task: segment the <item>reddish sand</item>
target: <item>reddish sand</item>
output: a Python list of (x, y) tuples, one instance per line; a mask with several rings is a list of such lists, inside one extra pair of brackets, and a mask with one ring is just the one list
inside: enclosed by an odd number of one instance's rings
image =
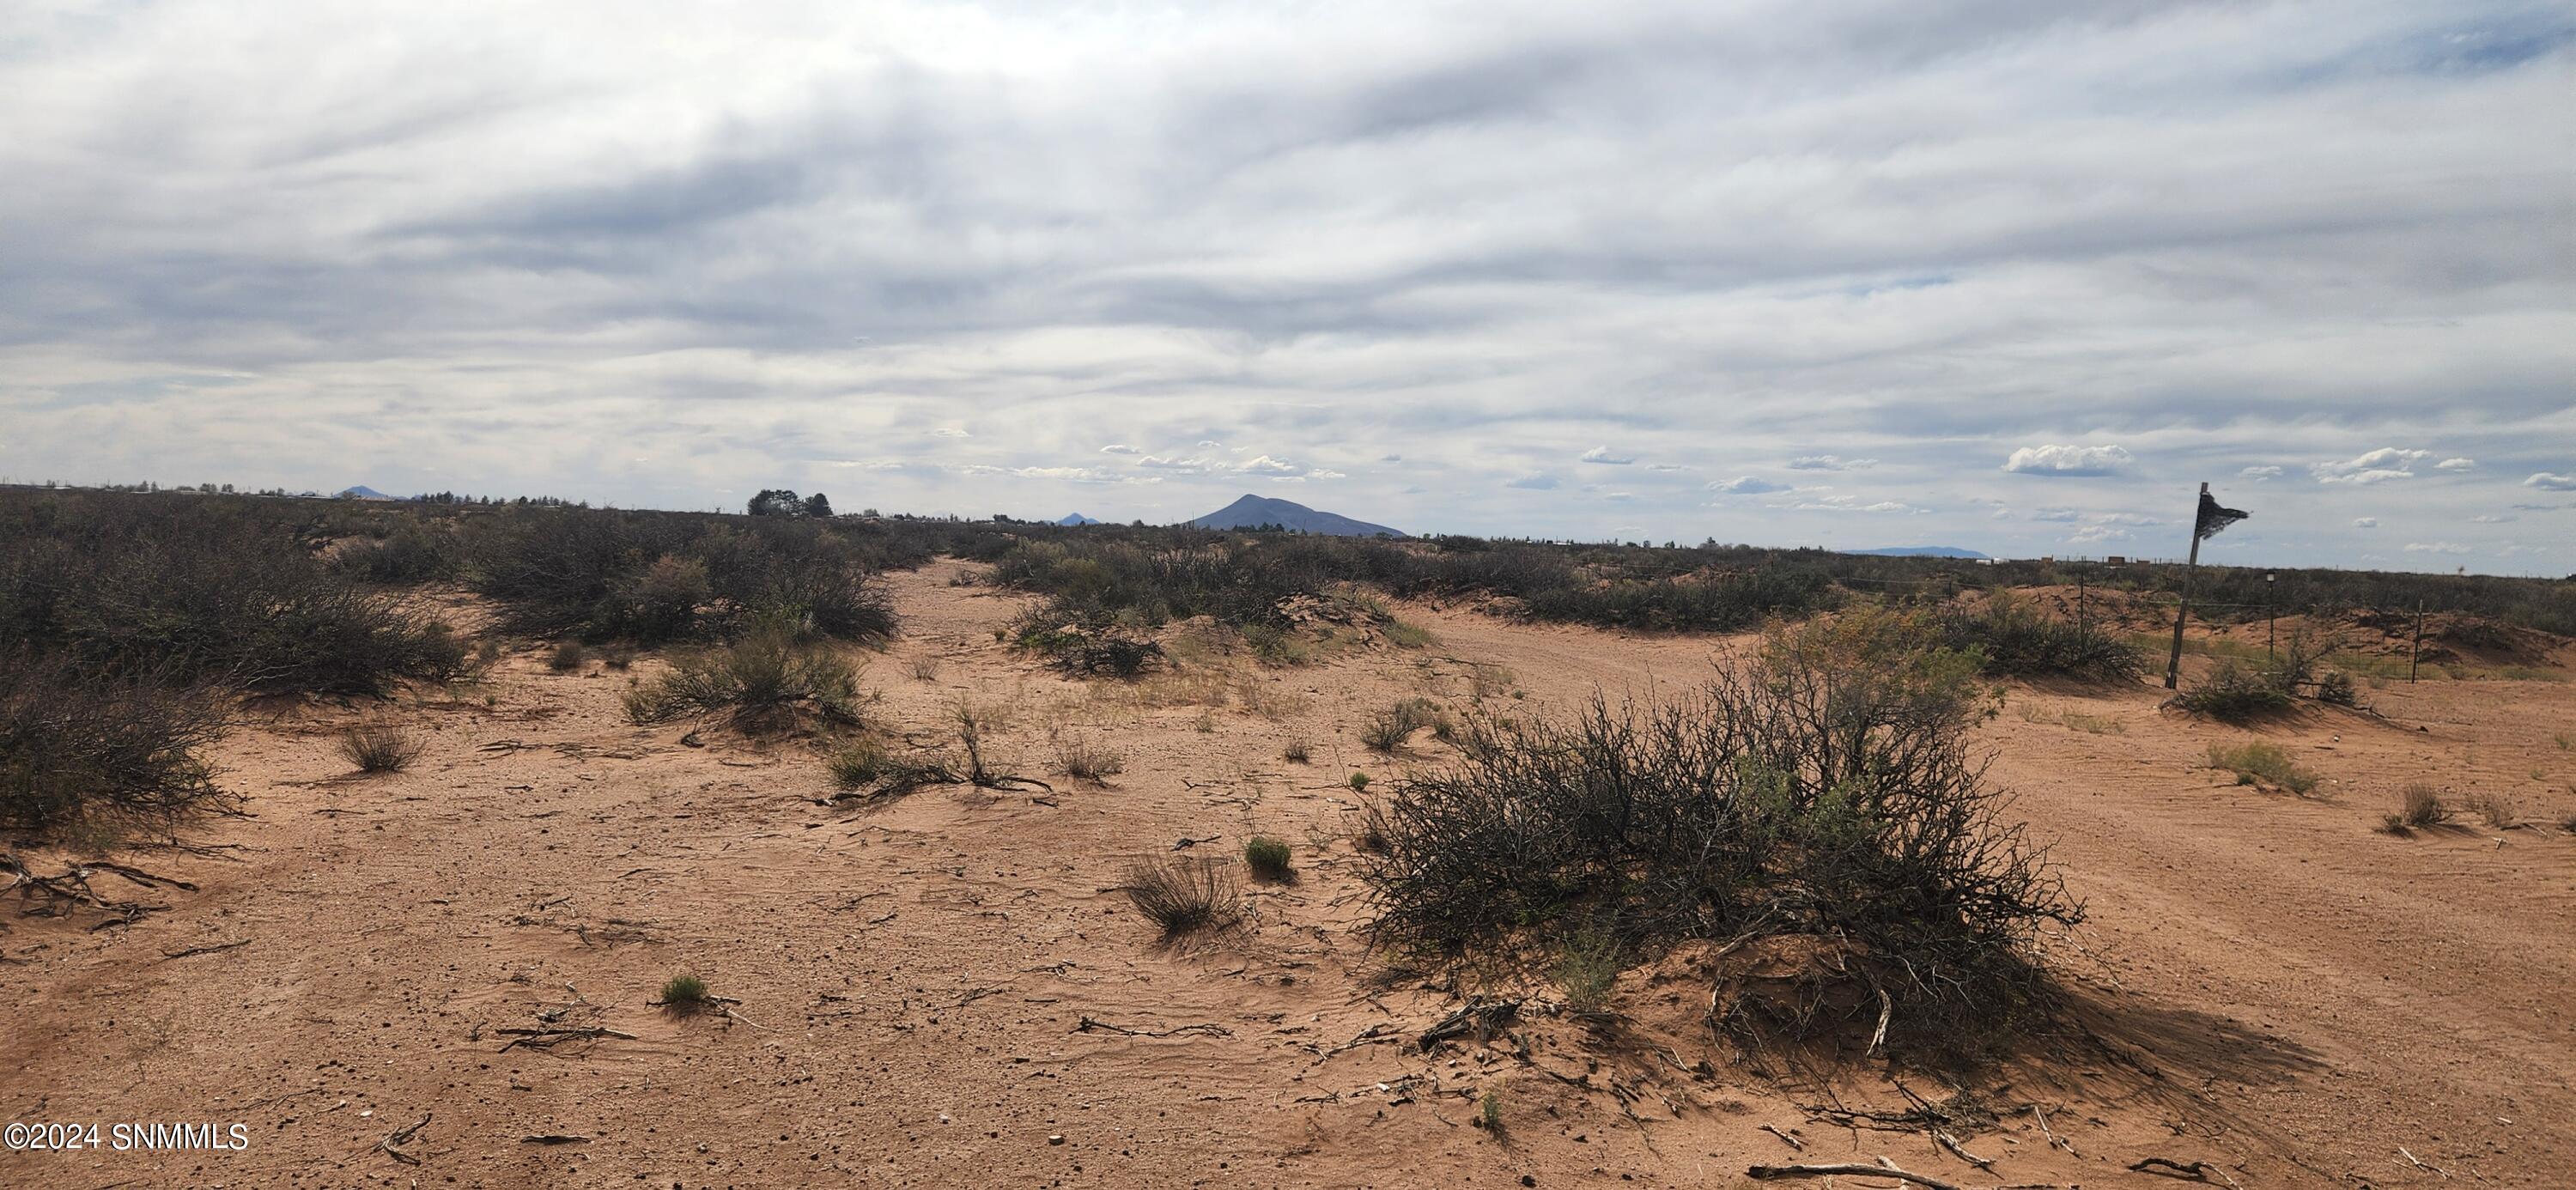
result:
[[(1353, 933), (1366, 914), (1346, 832), (1347, 774), (1442, 763), (1435, 741), (1392, 763), (1357, 746), (1365, 715), (1409, 694), (1563, 707), (1591, 695), (1685, 689), (1725, 642), (1516, 625), (1462, 610), (1406, 609), (1437, 636), (1427, 648), (1366, 647), (1290, 670), (1216, 657), (1140, 687), (1069, 682), (995, 643), (1018, 600), (948, 580), (973, 568), (947, 562), (893, 579), (906, 635), (867, 669), (877, 719), (926, 744), (960, 697), (1011, 711), (1001, 756), (1057, 793), (933, 788), (876, 808), (837, 807), (812, 749), (623, 721), (624, 673), (550, 673), (532, 641), (480, 686), (410, 698), (391, 711), (319, 704), (273, 710), (223, 745), (224, 777), (252, 814), (186, 828), (196, 852), (129, 847), (115, 858), (198, 886), (144, 891), (102, 872), (96, 887), (170, 908), (105, 929), (99, 913), (0, 919), (0, 1119), (101, 1125), (100, 1151), (0, 1153), (0, 1186), (689, 1185), (1517, 1186), (1737, 1184), (1753, 1162), (1888, 1160), (1966, 1186), (2175, 1184), (2126, 1167), (2159, 1156), (2244, 1186), (2564, 1184), (2576, 1158), (2576, 841), (2557, 825), (2576, 815), (2576, 683), (2442, 680), (2364, 688), (2379, 715), (2324, 709), (2251, 733), (2159, 711), (2162, 690), (2015, 689), (1990, 732), (1995, 768), (2093, 916), (2060, 955), (2091, 1033), (2037, 1045), (1970, 1088), (2001, 1118), (1951, 1133), (1983, 1171), (1922, 1132), (1851, 1130), (1812, 1107), (1904, 1106), (1883, 1070), (1849, 1069), (1830, 1087), (1765, 1075), (1690, 1029), (1687, 989), (1634, 972), (1623, 984), (1635, 1030), (1604, 1039), (1536, 1005), (1503, 1035), (1420, 1050), (1409, 1039), (1459, 1005), (1448, 989), (1388, 978)], [(1229, 856), (1255, 831), (1296, 844), (1298, 883), (1246, 886), (1252, 921), (1235, 935), (1169, 948), (1115, 890), (1127, 862), (1193, 844)], [(2403, 838), (2376, 829), (2401, 785), (2513, 796), (2522, 824), (2500, 831), (2473, 817)], [(2209, 743), (2264, 737), (2325, 775), (2317, 797), (2264, 792), (2204, 767)], [(405, 774), (357, 778), (333, 752), (335, 733), (370, 712), (415, 724), (429, 751)], [(243, 1151), (113, 1152), (117, 1121), (244, 1123)], [(1126, 758), (1105, 787), (1056, 775), (1049, 730), (1080, 733)], [(649, 1002), (681, 970), (738, 1002), (731, 1015), (674, 1016)], [(592, 1027), (630, 1034), (506, 1051), (504, 1029)], [(1938, 1102), (1959, 1089), (1913, 1073), (1904, 1088)], [(1472, 1126), (1489, 1091), (1503, 1128)], [(36, 848), (30, 864), (51, 873), (68, 857)]]

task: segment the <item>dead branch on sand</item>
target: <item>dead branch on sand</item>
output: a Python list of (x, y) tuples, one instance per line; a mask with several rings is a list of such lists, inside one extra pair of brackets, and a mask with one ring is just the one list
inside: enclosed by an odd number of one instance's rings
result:
[(1084, 1015), (1074, 1031), (1079, 1032), (1103, 1031), (1129, 1036), (1156, 1038), (1187, 1035), (1232, 1036), (1231, 1029), (1211, 1023), (1185, 1025), (1166, 1030), (1134, 1029), (1106, 1022)]
[(579, 1040), (593, 1040), (604, 1037), (636, 1041), (635, 1035), (604, 1027), (586, 1026), (555, 1028), (503, 1028), (494, 1031), (498, 1034), (514, 1038), (498, 1053), (522, 1046), (537, 1049), (547, 1049), (565, 1042)]
[(401, 1163), (415, 1165), (421, 1164), (419, 1158), (403, 1152), (397, 1147), (407, 1143), (431, 1120), (434, 1113), (425, 1113), (421, 1119), (408, 1127), (389, 1133), (378, 1141), (374, 1147)]
[(2212, 1181), (2210, 1174), (2214, 1173), (2230, 1187), (2239, 1187), (2237, 1183), (2222, 1169), (2206, 1161), (2184, 1163), (2161, 1157), (2149, 1156), (2128, 1166), (2128, 1170), (2208, 1183)]
[(1872, 1176), (1892, 1178), (1921, 1185), (1936, 1190), (1966, 1190), (1956, 1184), (1930, 1176), (1904, 1171), (1882, 1156), (1876, 1165), (1857, 1163), (1770, 1165), (1756, 1164), (1748, 1168), (1747, 1175), (1756, 1180), (1841, 1176)]

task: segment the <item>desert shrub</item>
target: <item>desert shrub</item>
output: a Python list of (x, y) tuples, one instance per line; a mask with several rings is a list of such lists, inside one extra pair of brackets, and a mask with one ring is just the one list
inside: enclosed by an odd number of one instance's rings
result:
[(1354, 771), (1348, 776), (1347, 785), (1355, 792), (1365, 792), (1371, 780), (1367, 773), (1360, 771)]
[(628, 718), (641, 725), (721, 712), (732, 727), (751, 735), (773, 734), (793, 730), (807, 722), (842, 725), (858, 723), (860, 702), (855, 669), (829, 649), (798, 642), (792, 629), (775, 624), (749, 633), (736, 642), (684, 657), (665, 675), (630, 692), (625, 699)]
[(2233, 745), (2211, 744), (2207, 752), (2209, 767), (2236, 773), (2240, 784), (2251, 784), (2259, 781), (2303, 795), (2313, 792), (2319, 781), (2317, 774), (2296, 764), (2285, 751), (2274, 745), (2262, 743), (2245, 743)]
[(221, 702), (212, 691), (176, 687), (151, 677), (109, 679), (86, 676), (64, 660), (0, 656), (0, 826), (39, 830), (83, 817), (161, 818), (195, 807), (228, 805), (232, 799), (212, 783), (212, 770), (199, 751), (219, 739), (225, 726)]
[(699, 1010), (714, 1002), (711, 993), (705, 981), (696, 975), (683, 973), (674, 975), (661, 985), (659, 1003), (677, 1012), (687, 1013)]
[(1564, 993), (1567, 1007), (1582, 1013), (1598, 1013), (1606, 1007), (1622, 965), (1621, 946), (1614, 935), (1584, 929), (1567, 938), (1559, 948), (1552, 974)]
[(1056, 742), (1058, 767), (1064, 774), (1078, 779), (1099, 782), (1124, 772), (1124, 759), (1119, 753), (1086, 736), (1071, 734), (1060, 734)]
[(2475, 813), (2490, 829), (2505, 830), (2513, 828), (2521, 818), (2521, 806), (2519, 801), (2508, 794), (2490, 790), (2482, 790), (2466, 796), (2463, 800), (2465, 808)]
[(409, 524), (396, 529), (381, 540), (360, 540), (344, 544), (331, 558), (332, 567), (364, 582), (393, 585), (423, 583), (454, 577), (459, 568), (462, 552), (455, 538), (447, 532), (419, 524)]
[(251, 515), (247, 507), (212, 497), (182, 501), (72, 492), (33, 501), (0, 500), (0, 640), (33, 653), (66, 657), (83, 673), (112, 678), (150, 677), (179, 685), (224, 685), (259, 693), (296, 692), (376, 695), (401, 678), (446, 679), (464, 671), (466, 650), (445, 628), (319, 562), (292, 525)]
[(827, 757), (827, 765), (835, 788), (844, 791), (859, 790), (874, 782), (887, 771), (887, 756), (884, 747), (874, 739), (863, 737), (835, 747)]
[(1282, 753), (1283, 759), (1295, 764), (1307, 764), (1310, 759), (1310, 747), (1304, 740), (1293, 740), (1284, 747)]
[(1131, 678), (1166, 660), (1161, 646), (1132, 629), (1100, 617), (1064, 619), (1048, 608), (1038, 608), (1018, 619), (1010, 633), (1020, 647), (1045, 655), (1063, 672), (1080, 676), (1104, 676)]
[(1399, 618), (1390, 617), (1383, 626), (1383, 632), (1388, 642), (1402, 648), (1418, 649), (1427, 647), (1435, 642), (1436, 638), (1427, 628)]
[(2316, 698), (2320, 701), (2334, 705), (2358, 708), (2360, 701), (2357, 688), (2350, 675), (2340, 670), (2328, 670), (2316, 679)]
[(1471, 722), (1460, 761), (1444, 771), (1406, 777), (1385, 805), (1387, 849), (1366, 868), (1376, 944), (1420, 961), (1507, 957), (1574, 929), (1596, 930), (1632, 954), (1691, 939), (1730, 939), (1749, 932), (1835, 938), (1848, 947), (1847, 975), (1893, 1003), (1890, 1044), (1933, 1051), (1974, 1044), (2052, 1000), (2032, 948), (2041, 929), (2082, 919), (2041, 849), (2001, 817), (2009, 799), (1985, 783), (1983, 761), (1969, 752), (1968, 728), (1994, 713), (1994, 694), (1977, 679), (1978, 657), (1924, 644), (1929, 635), (1920, 618), (1864, 609), (1796, 630), (1773, 629), (1756, 657), (1682, 702), (1614, 708), (1600, 701), (1569, 721)]
[(399, 772), (405, 769), (422, 754), (426, 745), (417, 735), (389, 725), (379, 724), (356, 726), (343, 734), (338, 745), (339, 753), (361, 772), (370, 774)]
[(2202, 682), (2171, 701), (2183, 709), (2228, 723), (2243, 723), (2285, 711), (2292, 705), (2290, 695), (2271, 678), (2253, 671), (2232, 658), (2222, 658)]
[(2449, 820), (2451, 811), (2442, 801), (2437, 790), (2428, 784), (2414, 783), (2402, 788), (2399, 795), (2399, 809), (2387, 816), (2386, 824), (2393, 832), (2438, 825)]
[(650, 646), (687, 637), (699, 628), (701, 607), (714, 597), (705, 562), (665, 554), (639, 572), (618, 577), (589, 615), (587, 631), (603, 638), (628, 639)]
[(588, 661), (588, 653), (578, 641), (566, 641), (559, 644), (551, 651), (548, 661), (549, 668), (556, 672), (572, 672), (581, 669)]
[(2146, 663), (2142, 650), (2127, 640), (2101, 630), (2052, 617), (1999, 593), (1978, 612), (1950, 611), (1934, 620), (1942, 644), (1956, 651), (1977, 650), (1982, 659), (1981, 671), (1992, 676), (2026, 677), (2059, 676), (2097, 683), (2134, 682), (2144, 676)]
[(914, 561), (911, 548), (871, 548), (829, 523), (688, 514), (532, 507), (493, 518), (470, 535), (465, 571), (474, 588), (503, 605), (505, 623), (516, 630), (543, 633), (576, 632), (593, 640), (626, 639), (648, 644), (700, 636), (730, 636), (763, 624), (790, 623), (800, 632), (853, 641), (878, 641), (893, 634), (895, 617), (873, 572), (895, 555)]
[(918, 681), (928, 682), (936, 679), (940, 670), (940, 660), (937, 655), (924, 653), (913, 658), (908, 667), (911, 674)]
[(1244, 858), (1248, 867), (1257, 879), (1276, 882), (1288, 879), (1292, 874), (1290, 845), (1283, 840), (1264, 836), (1254, 836), (1245, 843)]
[(1437, 706), (1423, 698), (1409, 698), (1373, 715), (1361, 731), (1361, 742), (1369, 749), (1384, 753), (1391, 753), (1405, 746), (1414, 734), (1434, 724), (1440, 717)]
[(1169, 860), (1140, 862), (1128, 869), (1123, 888), (1134, 907), (1170, 938), (1201, 930), (1228, 926), (1240, 918), (1239, 892), (1229, 871), (1216, 861), (1173, 857)]

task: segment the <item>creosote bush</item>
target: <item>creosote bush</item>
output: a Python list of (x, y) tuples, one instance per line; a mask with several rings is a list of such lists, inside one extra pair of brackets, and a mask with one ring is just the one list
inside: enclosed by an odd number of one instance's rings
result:
[(2171, 701), (2186, 710), (2229, 723), (2243, 723), (2288, 710), (2292, 704), (2291, 696), (2278, 682), (2245, 666), (2233, 658), (2222, 658), (2203, 681)]
[(2146, 660), (2140, 649), (2129, 641), (2096, 628), (2046, 615), (2000, 592), (1978, 612), (1949, 611), (1934, 620), (1942, 644), (1958, 652), (1976, 648), (1983, 659), (1981, 671), (1991, 676), (2029, 677), (2058, 676), (2098, 683), (2135, 682), (2145, 674)]
[(1254, 836), (1245, 843), (1244, 856), (1247, 865), (1256, 879), (1272, 882), (1286, 881), (1292, 874), (1290, 845), (1282, 840), (1264, 836)]
[(1134, 907), (1169, 938), (1231, 925), (1240, 918), (1240, 895), (1229, 869), (1216, 861), (1177, 857), (1165, 860), (1141, 862), (1129, 868), (1123, 888)]
[(1996, 694), (1979, 680), (1980, 655), (1935, 647), (1921, 617), (1863, 608), (1796, 629), (1772, 628), (1757, 656), (1682, 702), (1614, 708), (1600, 701), (1568, 721), (1470, 722), (1460, 759), (1446, 770), (1404, 778), (1384, 805), (1386, 849), (1366, 867), (1376, 944), (1411, 961), (1481, 962), (1546, 951), (1547, 939), (1589, 929), (1628, 954), (1646, 955), (1682, 941), (1731, 939), (1747, 933), (1831, 938), (1848, 951), (1847, 977), (1892, 1003), (1890, 1045), (1917, 1052), (1967, 1051), (2054, 1002), (2033, 948), (2040, 931), (2082, 920), (2044, 852), (2002, 815), (2009, 799), (1984, 781), (1984, 762), (1969, 752), (1968, 728), (1995, 713)]
[(44, 829), (81, 817), (160, 820), (193, 807), (230, 805), (231, 797), (213, 785), (211, 769), (197, 752), (221, 737), (226, 721), (219, 701), (204, 692), (169, 686), (151, 679), (90, 678), (60, 659), (0, 657), (0, 827)]
[(2240, 784), (2264, 783), (2303, 795), (2313, 792), (2320, 780), (2317, 774), (2296, 764), (2285, 751), (2274, 745), (2262, 743), (2245, 743), (2233, 745), (2211, 744), (2207, 752), (2209, 767), (2235, 773)]
[(399, 772), (405, 769), (423, 753), (425, 745), (418, 736), (393, 726), (380, 724), (355, 727), (343, 734), (338, 746), (340, 754), (361, 772), (370, 774)]

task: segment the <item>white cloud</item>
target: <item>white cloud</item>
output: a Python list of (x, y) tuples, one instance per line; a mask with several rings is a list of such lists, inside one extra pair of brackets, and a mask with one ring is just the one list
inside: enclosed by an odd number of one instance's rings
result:
[(2414, 465), (2430, 455), (2429, 451), (2381, 447), (2350, 460), (2321, 462), (2310, 466), (2310, 472), (2319, 482), (2331, 484), (2371, 485), (2392, 480), (2412, 477)]
[(2576, 491), (2576, 475), (2545, 473), (2534, 473), (2523, 481), (2522, 486), (2551, 491)]
[(1789, 507), (1801, 511), (1848, 512), (1880, 514), (1899, 513), (1926, 513), (1928, 509), (1893, 500), (1885, 500), (1863, 503), (1860, 497), (1848, 495), (1828, 495), (1799, 502)]
[(2352, 519), (2352, 526), (2356, 528), (2369, 529), (2378, 527), (2379, 523), (2378, 518), (2365, 516)]
[(1305, 468), (1265, 455), (1261, 455), (1237, 465), (1236, 470), (1248, 474), (1271, 476), (1291, 476), (1305, 474)]
[(2077, 530), (2065, 539), (2068, 543), (2081, 544), (2091, 544), (2115, 541), (2133, 540), (2134, 535), (2127, 530), (2103, 525), (2088, 525)]
[(1578, 461), (1591, 464), (1625, 466), (1636, 462), (1635, 456), (1614, 454), (1607, 445), (1599, 445), (1583, 453)]
[(2509, 515), (2481, 514), (2470, 518), (2471, 523), (2484, 524), (2497, 524), (2513, 522), (2520, 518)]
[(2130, 452), (2118, 445), (2081, 446), (2053, 444), (2015, 449), (2001, 468), (2008, 472), (2055, 476), (2098, 476), (2116, 474), (2133, 461)]
[(2474, 460), (2464, 457), (2451, 457), (2443, 460), (2436, 464), (2438, 470), (2459, 472), (2477, 470), (2477, 465)]
[(2271, 479), (2280, 477), (2284, 471), (2282, 467), (2275, 465), (2247, 466), (2240, 471), (2240, 476), (2258, 482), (2265, 482)]
[(2076, 510), (2068, 508), (2043, 508), (2031, 513), (2031, 520), (2043, 522), (2073, 522), (2079, 519), (2080, 515)]
[(1135, 455), (1141, 453), (1137, 448), (1124, 444), (1111, 444), (1100, 448), (1100, 453), (1118, 455)]
[(2403, 547), (2406, 552), (2456, 555), (2470, 553), (2469, 547), (2449, 542), (2433, 542), (2429, 543), (2408, 543)]
[(1138, 459), (1134, 465), (1144, 468), (1187, 473), (1203, 473), (1223, 469), (1224, 465), (1200, 458), (1168, 458), (1160, 456), (1148, 455)]
[(1833, 454), (1801, 456), (1790, 459), (1786, 465), (1789, 469), (1838, 471), (1863, 470), (1876, 466), (1879, 460), (1872, 458), (1858, 458), (1846, 459)]
[(1707, 490), (1730, 495), (1749, 495), (1779, 492), (1789, 490), (1784, 486), (1751, 476), (1739, 476), (1729, 480), (1709, 482), (1706, 486)]

